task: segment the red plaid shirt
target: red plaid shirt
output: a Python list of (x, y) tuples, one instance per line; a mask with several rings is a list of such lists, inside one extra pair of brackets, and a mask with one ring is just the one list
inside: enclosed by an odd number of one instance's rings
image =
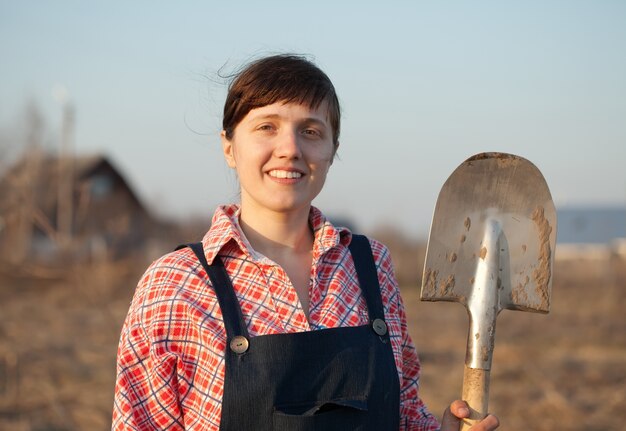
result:
[[(153, 263), (140, 280), (123, 327), (118, 351), (117, 372), (112, 430), (219, 430), (225, 370), (224, 362), (226, 334), (218, 302), (207, 275), (189, 248), (164, 255)], [(219, 253), (232, 280), (250, 336), (307, 331), (333, 327), (365, 325), (368, 321), (367, 307), (356, 280), (356, 273), (348, 248), (352, 234), (346, 229), (333, 227), (316, 208), (312, 208), (310, 218), (315, 237), (311, 273), (310, 316), (307, 320), (294, 289), (282, 268), (267, 258), (253, 251), (238, 225), (239, 208), (235, 204), (218, 208), (214, 215), (211, 228), (202, 240), (208, 263)], [(405, 313), (395, 278), (388, 250), (380, 243), (371, 241), (381, 289), (385, 315), (401, 386), (400, 401), (401, 430), (437, 430), (439, 425), (418, 396), (419, 363), (417, 353), (408, 333)]]

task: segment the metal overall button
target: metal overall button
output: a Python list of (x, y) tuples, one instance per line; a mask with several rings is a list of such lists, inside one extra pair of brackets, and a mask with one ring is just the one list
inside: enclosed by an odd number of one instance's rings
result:
[(378, 318), (373, 321), (372, 326), (375, 333), (380, 336), (387, 334), (387, 326), (383, 319)]
[(244, 353), (248, 350), (249, 346), (249, 341), (243, 336), (236, 336), (231, 340), (230, 345), (230, 349), (235, 353), (240, 354)]

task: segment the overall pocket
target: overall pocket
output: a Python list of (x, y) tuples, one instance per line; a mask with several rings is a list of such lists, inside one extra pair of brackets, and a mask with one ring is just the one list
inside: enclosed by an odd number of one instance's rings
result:
[(312, 431), (316, 430), (331, 431), (343, 431), (362, 430), (366, 429), (368, 413), (366, 399), (341, 399), (315, 402), (275, 406), (273, 416), (273, 431)]

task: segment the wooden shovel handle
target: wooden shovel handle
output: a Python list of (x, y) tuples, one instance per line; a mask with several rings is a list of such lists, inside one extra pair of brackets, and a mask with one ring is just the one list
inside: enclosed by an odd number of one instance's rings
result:
[(476, 369), (470, 368), (466, 365), (464, 371), (464, 376), (462, 394), (462, 399), (468, 403), (470, 410), (470, 414), (469, 418), (462, 421), (461, 427), (461, 431), (466, 431), (477, 422), (486, 417), (488, 409), (489, 384), (490, 372), (489, 370)]

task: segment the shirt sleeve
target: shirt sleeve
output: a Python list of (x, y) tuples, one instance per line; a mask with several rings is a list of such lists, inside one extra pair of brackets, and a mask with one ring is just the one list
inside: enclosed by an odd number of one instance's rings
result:
[(145, 303), (145, 298), (149, 295), (152, 276), (150, 268), (139, 283), (122, 329), (117, 358), (117, 373), (115, 389), (112, 430), (116, 431), (129, 430), (170, 430), (175, 431), (184, 429), (180, 404), (178, 399), (177, 356), (166, 350), (165, 344), (154, 339), (154, 335), (162, 331), (157, 309)]
[(390, 319), (395, 333), (393, 337), (399, 337), (395, 341), (396, 364), (399, 368), (400, 384), (400, 431), (434, 431), (439, 430), (440, 426), (437, 420), (429, 411), (419, 395), (419, 382), (421, 366), (416, 348), (409, 334), (406, 313), (394, 271), (389, 251), (385, 246), (375, 241), (371, 241), (378, 268), (378, 273), (383, 299), (388, 302), (385, 306), (386, 312), (390, 314)]
[(412, 431), (432, 431), (439, 430), (440, 426), (437, 420), (429, 411), (423, 401), (419, 396), (419, 380), (421, 367), (416, 348), (409, 334), (405, 311), (400, 295), (398, 293), (398, 307), (401, 319), (402, 337), (402, 376), (400, 398), (400, 402), (401, 430)]

